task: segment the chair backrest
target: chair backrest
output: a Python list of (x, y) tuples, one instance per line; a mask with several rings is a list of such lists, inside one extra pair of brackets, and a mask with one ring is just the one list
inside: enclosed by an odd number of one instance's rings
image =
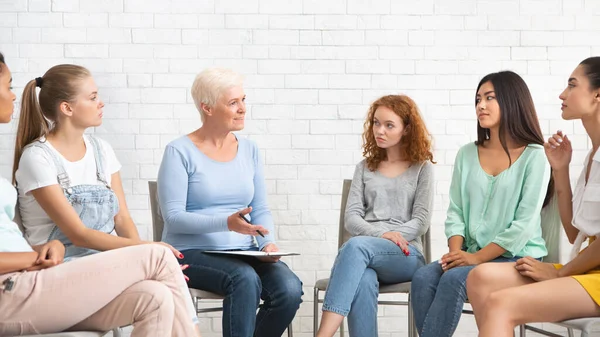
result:
[(157, 242), (162, 240), (162, 234), (164, 226), (164, 221), (160, 209), (157, 190), (157, 181), (148, 181), (150, 202), (152, 216), (153, 240)]
[[(339, 225), (338, 245), (338, 249), (347, 241), (353, 236), (345, 229), (345, 225), (344, 220), (348, 197), (352, 181), (352, 180), (346, 178), (343, 182), (343, 187), (342, 191), (340, 212)], [(431, 263), (431, 240), (430, 229), (428, 229), (426, 233), (422, 237), (422, 242), (425, 258), (426, 263)]]
[(558, 208), (558, 199), (556, 193), (555, 193), (549, 203), (541, 212), (541, 216), (542, 236), (545, 241), (548, 254), (543, 260), (544, 262), (555, 263), (559, 263), (560, 257), (560, 246), (562, 225)]
[(344, 217), (345, 219), (345, 212), (347, 204), (348, 197), (352, 181), (352, 180), (348, 179), (343, 180), (343, 186), (341, 198), (341, 203), (339, 221), (338, 249), (347, 241), (353, 236), (345, 229)]

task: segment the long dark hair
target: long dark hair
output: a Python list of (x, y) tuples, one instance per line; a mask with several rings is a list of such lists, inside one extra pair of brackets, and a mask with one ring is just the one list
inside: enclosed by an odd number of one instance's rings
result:
[(0, 52), (0, 73), (2, 72), (5, 64), (6, 64), (5, 61), (4, 55)]
[[(484, 83), (489, 82), (493, 85), (500, 111), (499, 139), (502, 146), (509, 159), (510, 165), (513, 163), (507, 144), (507, 138), (520, 146), (526, 146), (530, 144), (538, 144), (543, 146), (544, 140), (531, 94), (524, 80), (517, 74), (511, 71), (502, 71), (489, 74), (482, 78), (477, 87), (476, 93)], [(489, 139), (491, 130), (481, 127), (478, 120), (477, 125), (477, 138), (476, 145), (483, 145), (485, 141)], [(551, 176), (543, 206), (547, 205), (553, 195), (554, 187), (554, 180)]]
[(590, 57), (582, 61), (580, 64), (584, 66), (585, 75), (588, 79), (590, 83), (590, 89), (594, 90), (600, 88), (600, 57), (596, 56), (597, 57)]

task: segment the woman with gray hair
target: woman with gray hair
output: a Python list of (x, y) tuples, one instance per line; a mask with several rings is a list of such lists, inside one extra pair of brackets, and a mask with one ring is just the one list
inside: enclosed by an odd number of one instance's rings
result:
[[(192, 87), (192, 95), (203, 122), (200, 128), (169, 143), (165, 150), (158, 176), (158, 192), (160, 205), (165, 223), (162, 239), (180, 250), (184, 256), (182, 262), (191, 266), (184, 272), (191, 278), (190, 287), (209, 291), (225, 296), (223, 319), (223, 336), (251, 336), (270, 337), (281, 336), (294, 317), (301, 302), (302, 283), (286, 264), (273, 257), (256, 258), (247, 256), (212, 254), (204, 252), (211, 250), (248, 250), (270, 252), (279, 251), (272, 233), (274, 229), (272, 216), (268, 207), (262, 163), (257, 145), (248, 139), (236, 136), (233, 132), (243, 130), (246, 110), (242, 76), (230, 70), (218, 68), (210, 68), (200, 73), (196, 78)], [(265, 303), (256, 315), (261, 297)]]

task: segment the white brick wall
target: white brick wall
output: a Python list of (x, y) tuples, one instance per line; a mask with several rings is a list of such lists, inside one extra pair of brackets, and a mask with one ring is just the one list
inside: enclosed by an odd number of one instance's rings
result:
[[(258, 142), (264, 156), (267, 187), (282, 249), (302, 251), (302, 256), (285, 259), (302, 278), (305, 286), (304, 302), (294, 323), (296, 337), (312, 336), (312, 287), (317, 278), (327, 277), (336, 251), (341, 179), (351, 177), (355, 163), (361, 159), (360, 138), (363, 119), (370, 102), (382, 94), (404, 92), (415, 98), (435, 139), (436, 173), (437, 178), (433, 230), (433, 257), (438, 258), (444, 251), (443, 223), (452, 164), (458, 147), (476, 137), (472, 99), (478, 80), (488, 72), (509, 69), (519, 72), (531, 87), (545, 134), (560, 128), (573, 136), (576, 170), (590, 145), (580, 124), (561, 121), (557, 98), (571, 70), (585, 57), (600, 53), (600, 0), (328, 0), (0, 0), (0, 46), (13, 72), (15, 91), (19, 97), (24, 84), (57, 63), (70, 62), (84, 65), (93, 71), (106, 106), (105, 123), (94, 131), (112, 144), (123, 164), (122, 177), (129, 204), (142, 235), (150, 237), (150, 219), (146, 181), (155, 178), (164, 146), (172, 139), (201, 125), (188, 91), (195, 74), (211, 64), (230, 67), (245, 74), (250, 116), (244, 133)], [(406, 336), (406, 309), (385, 307), (380, 309), (380, 336)], [(16, 120), (10, 125), (0, 125), (0, 174), (10, 175)], [(220, 336), (220, 317), (218, 313), (201, 317), (205, 337)], [(476, 336), (473, 318), (464, 317), (456, 335)]]

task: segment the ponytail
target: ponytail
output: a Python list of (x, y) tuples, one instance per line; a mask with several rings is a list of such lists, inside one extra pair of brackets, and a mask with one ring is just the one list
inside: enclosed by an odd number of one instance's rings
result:
[(22, 97), (20, 115), (17, 134), (16, 138), (12, 177), (14, 185), (16, 182), (15, 174), (18, 168), (20, 159), (24, 148), (31, 143), (39, 138), (48, 134), (50, 127), (50, 125), (42, 113), (36, 91), (36, 80), (31, 80), (26, 84)]
[[(24, 89), (22, 98), (20, 115), (16, 139), (14, 157), (12, 177), (13, 184), (16, 183), (16, 173), (24, 148), (41, 137), (46, 137), (54, 126), (59, 122), (58, 117), (59, 105), (63, 102), (71, 102), (75, 100), (79, 89), (80, 83), (79, 81), (92, 75), (87, 69), (81, 66), (64, 64), (55, 66), (49, 69), (44, 75), (28, 82)], [(36, 91), (36, 87), (40, 87), (39, 95), (39, 99)]]

